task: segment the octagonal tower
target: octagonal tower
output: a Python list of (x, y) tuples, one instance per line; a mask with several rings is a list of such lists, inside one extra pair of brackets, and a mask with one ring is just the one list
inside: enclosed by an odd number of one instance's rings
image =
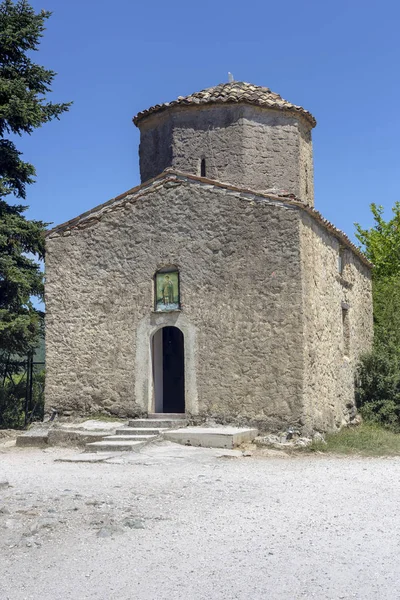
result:
[(311, 132), (316, 123), (315, 119), (307, 110), (288, 102), (267, 88), (241, 82), (231, 82), (213, 87), (176, 100), (172, 102), (154, 106), (136, 115), (133, 120), (140, 131), (140, 170), (142, 183), (156, 176), (169, 167), (185, 172), (255, 191), (265, 192), (272, 189), (283, 190), (296, 196), (310, 205), (314, 204), (313, 179), (313, 162)]

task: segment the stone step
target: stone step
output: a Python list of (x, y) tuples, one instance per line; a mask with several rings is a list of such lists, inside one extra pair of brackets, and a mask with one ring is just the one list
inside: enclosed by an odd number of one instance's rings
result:
[(143, 440), (131, 441), (111, 441), (103, 440), (105, 441), (96, 442), (87, 444), (85, 448), (85, 452), (105, 452), (128, 451), (136, 451), (148, 442)]
[(129, 422), (129, 427), (140, 428), (154, 428), (173, 429), (187, 426), (186, 425), (186, 420), (182, 419), (178, 419), (174, 420), (170, 419), (135, 419), (130, 421)]
[(161, 434), (168, 429), (160, 428), (148, 428), (140, 427), (142, 428), (128, 427), (123, 427), (115, 430), (115, 435), (120, 436), (137, 434), (142, 435), (153, 435), (157, 436)]
[(174, 420), (181, 419), (185, 419), (187, 414), (183, 413), (149, 413), (148, 415), (148, 419)]
[(145, 435), (135, 434), (134, 432), (127, 435), (113, 435), (105, 437), (104, 437), (102, 441), (150, 441), (155, 439), (159, 436), (155, 435)]
[(48, 432), (42, 431), (31, 431), (33, 432), (28, 432), (18, 436), (16, 439), (16, 446), (28, 446), (39, 447), (48, 444)]

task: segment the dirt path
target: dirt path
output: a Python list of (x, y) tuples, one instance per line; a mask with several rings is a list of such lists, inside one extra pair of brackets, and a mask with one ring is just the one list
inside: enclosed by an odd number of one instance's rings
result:
[(36, 450), (10, 448), (0, 451), (0, 600), (112, 600), (179, 600), (232, 599), (293, 600), (302, 598), (379, 600), (400, 598), (398, 563), (400, 535), (400, 460), (315, 457), (220, 458), (221, 451), (187, 448), (166, 443), (115, 459), (112, 463), (67, 463), (54, 460), (74, 455), (75, 451), (58, 449)]

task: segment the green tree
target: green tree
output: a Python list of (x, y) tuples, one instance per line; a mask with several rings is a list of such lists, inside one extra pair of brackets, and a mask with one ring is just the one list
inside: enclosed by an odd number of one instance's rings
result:
[(400, 202), (396, 202), (392, 209), (393, 217), (386, 222), (383, 217), (384, 208), (373, 203), (370, 207), (374, 220), (374, 226), (369, 229), (364, 229), (356, 222), (356, 236), (361, 243), (363, 250), (367, 257), (374, 264), (373, 277), (374, 280), (395, 276), (396, 277), (400, 276)]
[(374, 266), (372, 281), (374, 325), (374, 344), (372, 352), (362, 358), (358, 370), (357, 385), (358, 403), (364, 417), (400, 430), (400, 203), (396, 202), (392, 210), (393, 216), (387, 222), (383, 217), (383, 207), (372, 204), (371, 209), (375, 224), (369, 229), (364, 229), (356, 223), (356, 236), (362, 245), (362, 249)]
[(393, 217), (387, 221), (383, 218), (383, 207), (371, 203), (371, 210), (374, 220), (374, 225), (369, 229), (364, 229), (356, 222), (356, 236), (362, 245), (362, 249), (374, 266), (372, 274), (373, 278), (374, 333), (375, 337), (375, 345), (390, 346), (392, 351), (397, 349), (400, 355), (400, 203), (396, 202), (392, 209)]
[(52, 13), (42, 10), (37, 14), (26, 0), (4, 0), (0, 5), (0, 358), (12, 354), (26, 355), (37, 344), (42, 314), (34, 308), (31, 297), (43, 298), (43, 279), (37, 260), (43, 258), (44, 252), (43, 235), (46, 223), (27, 220), (23, 214), (27, 207), (20, 205), (13, 206), (4, 199), (12, 193), (15, 197), (25, 199), (26, 187), (35, 181), (35, 169), (33, 165), (24, 161), (15, 144), (18, 135), (28, 134), (68, 110), (70, 103), (55, 104), (47, 101), (47, 96), (51, 91), (51, 85), (56, 73), (33, 62), (32, 53), (37, 50), (45, 28), (45, 23)]
[(28, 256), (32, 254), (40, 258), (44, 257), (44, 241), (43, 232), (45, 224), (39, 221), (29, 221), (22, 214), (26, 207), (21, 206), (10, 206), (4, 200), (0, 200), (0, 348), (3, 361), (7, 359), (8, 355), (25, 355), (37, 345), (42, 321), (42, 313), (34, 308), (31, 297), (42, 298), (43, 292), (43, 275), (37, 262)]

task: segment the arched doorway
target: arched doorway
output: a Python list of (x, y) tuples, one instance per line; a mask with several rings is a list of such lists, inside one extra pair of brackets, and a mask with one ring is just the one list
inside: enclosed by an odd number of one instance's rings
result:
[(182, 331), (176, 327), (170, 326), (165, 326), (157, 331), (152, 338), (152, 359), (154, 391), (154, 408), (156, 413), (185, 413), (185, 397), (184, 392), (185, 388), (184, 375), (184, 337)]

